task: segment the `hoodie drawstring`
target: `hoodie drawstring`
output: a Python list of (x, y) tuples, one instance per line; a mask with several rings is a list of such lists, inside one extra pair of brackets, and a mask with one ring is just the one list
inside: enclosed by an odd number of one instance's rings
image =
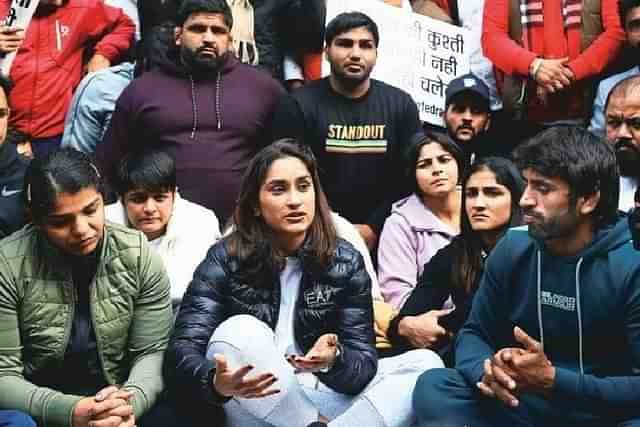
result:
[[(222, 128), (223, 122), (222, 120), (221, 99), (221, 92), (222, 88), (221, 84), (222, 76), (221, 72), (218, 72), (216, 79), (215, 104), (216, 123), (216, 127), (219, 132)], [(198, 123), (198, 111), (195, 86), (195, 83), (192, 75), (189, 75), (191, 86), (192, 110), (193, 124), (190, 139), (195, 139)]]
[(221, 95), (222, 86), (221, 85), (221, 72), (218, 72), (216, 80), (216, 87), (215, 106), (217, 125), (217, 129), (219, 132), (222, 128)]
[(189, 75), (191, 86), (192, 109), (192, 118), (193, 116), (192, 125), (192, 130), (191, 134), (190, 139), (195, 139), (195, 134), (197, 129), (198, 117), (198, 112), (196, 99), (195, 84), (193, 77)]
[(541, 290), (541, 255), (540, 251), (537, 251), (537, 298), (538, 324), (540, 333), (541, 343), (544, 352), (544, 334), (542, 318), (542, 313)]
[(576, 287), (576, 306), (578, 319), (579, 345), (579, 360), (580, 370), (581, 374), (584, 374), (583, 351), (583, 344), (582, 321), (581, 314), (580, 281), (580, 273), (581, 265), (584, 259), (581, 257), (577, 264), (576, 269), (575, 283)]
[[(578, 323), (579, 357), (580, 374), (584, 374), (583, 345), (583, 337), (580, 295), (580, 271), (584, 258), (580, 258), (576, 266), (575, 277), (576, 306)], [(541, 252), (537, 251), (537, 297), (538, 323), (542, 348), (544, 352), (544, 334), (542, 318), (541, 280)]]

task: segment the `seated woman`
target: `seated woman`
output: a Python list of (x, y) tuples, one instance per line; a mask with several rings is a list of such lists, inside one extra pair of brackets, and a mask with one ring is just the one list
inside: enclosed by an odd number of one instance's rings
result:
[(172, 319), (169, 292), (169, 283), (160, 258), (150, 250), (142, 233), (104, 222), (103, 185), (98, 171), (85, 154), (71, 149), (62, 149), (32, 161), (25, 175), (25, 202), (34, 223), (0, 241), (0, 394), (0, 408), (21, 411), (42, 426), (86, 427), (94, 425), (143, 426), (160, 425), (153, 418), (154, 411), (159, 409), (156, 401), (162, 390), (161, 367), (170, 332)]
[(176, 185), (176, 172), (174, 159), (166, 153), (159, 151), (149, 151), (124, 157), (117, 168), (115, 187), (119, 197), (119, 201), (104, 208), (108, 221), (138, 229), (145, 234), (150, 245), (160, 256), (164, 262), (171, 284), (171, 296), (174, 307), (178, 306), (197, 266), (205, 257), (208, 250), (220, 237), (220, 229), (218, 219), (212, 211), (180, 197)]
[(202, 405), (222, 405), (229, 426), (294, 426), (323, 425), (330, 418), (329, 426), (409, 426), (414, 420), (411, 409), (411, 392), (421, 371), (442, 365), (440, 358), (431, 350), (418, 350), (378, 362), (374, 342), (371, 284), (360, 254), (346, 241), (336, 237), (325, 195), (321, 189), (315, 160), (310, 151), (288, 139), (278, 141), (262, 149), (250, 163), (243, 180), (233, 218), (235, 230), (213, 246), (196, 271), (180, 307), (165, 363), (165, 374), (171, 391), (192, 406), (197, 400)]
[[(463, 181), (463, 192), (461, 233), (447, 246), (440, 250), (425, 267), (418, 283), (399, 313), (391, 322), (387, 334), (396, 349), (405, 350), (416, 348), (427, 348), (438, 350), (448, 366), (453, 366), (453, 354), (449, 339), (458, 332), (468, 315), (473, 296), (480, 282), (484, 261), (496, 243), (509, 227), (520, 225), (521, 217), (519, 202), (525, 185), (519, 172), (509, 160), (496, 157), (486, 157), (471, 165)], [(456, 309), (441, 309), (450, 296)]]
[(391, 214), (385, 222), (378, 247), (378, 274), (379, 284), (384, 300), (389, 303), (396, 309), (400, 309), (415, 286), (424, 266), (437, 251), (448, 244), (459, 231), (461, 194), (458, 186), (464, 167), (463, 152), (448, 137), (435, 133), (419, 133), (412, 138), (407, 154), (407, 173), (416, 190), (411, 196), (394, 203)]

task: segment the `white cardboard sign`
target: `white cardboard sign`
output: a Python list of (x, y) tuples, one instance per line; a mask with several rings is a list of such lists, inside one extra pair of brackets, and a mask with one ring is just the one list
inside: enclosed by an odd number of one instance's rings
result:
[[(26, 30), (32, 18), (36, 8), (39, 4), (39, 0), (12, 0), (7, 16), (3, 19), (3, 24), (10, 27), (20, 28)], [(0, 70), (3, 74), (9, 76), (10, 68), (17, 52), (15, 51), (6, 55), (0, 59)]]

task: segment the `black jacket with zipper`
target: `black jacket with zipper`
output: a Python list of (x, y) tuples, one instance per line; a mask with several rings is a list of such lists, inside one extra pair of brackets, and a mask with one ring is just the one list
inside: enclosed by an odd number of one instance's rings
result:
[[(226, 399), (214, 392), (211, 381), (216, 365), (205, 357), (208, 341), (219, 324), (231, 316), (242, 314), (249, 314), (264, 322), (274, 329), (278, 319), (280, 300), (279, 271), (272, 274), (271, 287), (257, 288), (237, 280), (238, 261), (228, 255), (227, 240), (223, 239), (210, 249), (205, 259), (197, 269), (182, 302), (165, 360), (165, 376), (171, 392), (183, 399), (203, 400), (216, 404), (223, 403)], [(377, 357), (374, 342), (371, 284), (360, 254), (346, 241), (338, 239), (335, 254), (328, 267), (320, 271), (311, 267), (304, 254), (300, 254), (303, 273), (294, 318), (295, 340), (305, 354), (322, 334), (336, 333), (342, 346), (342, 352), (328, 373), (317, 373), (319, 380), (336, 392), (353, 395), (360, 393), (377, 372)], [(316, 298), (321, 293), (324, 298)]]

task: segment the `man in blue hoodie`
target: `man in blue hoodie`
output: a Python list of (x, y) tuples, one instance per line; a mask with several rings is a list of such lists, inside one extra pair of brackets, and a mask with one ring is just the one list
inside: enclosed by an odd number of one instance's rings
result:
[(605, 142), (579, 127), (557, 127), (548, 129), (515, 150), (514, 157), (528, 185), (520, 201), (526, 226), (510, 230), (494, 249), (487, 261), (481, 284), (474, 299), (469, 319), (459, 334), (456, 343), (456, 369), (434, 369), (423, 374), (418, 381), (414, 394), (414, 406), (421, 426), (554, 426), (640, 426), (640, 256), (634, 252), (626, 219), (618, 217), (617, 208), (619, 187), (615, 153)]

